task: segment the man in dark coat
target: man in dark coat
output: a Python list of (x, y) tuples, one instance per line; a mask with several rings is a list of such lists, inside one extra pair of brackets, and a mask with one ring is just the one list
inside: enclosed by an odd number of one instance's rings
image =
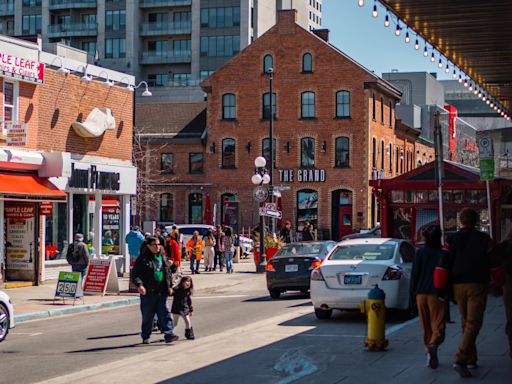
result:
[(302, 232), (302, 241), (312, 241), (313, 239), (313, 238), (309, 229), (310, 224), (309, 223), (307, 220), (304, 224), (304, 226)]
[(280, 236), (283, 237), (283, 241), (286, 243), (291, 243), (291, 224), (288, 220), (287, 222), (286, 220), (285, 227), (282, 228), (280, 232)]
[(138, 288), (140, 295), (142, 318), (142, 338), (144, 344), (149, 344), (149, 340), (153, 327), (153, 319), (157, 313), (160, 328), (165, 335), (165, 342), (169, 343), (178, 339), (178, 336), (174, 335), (173, 331), (174, 327), (167, 305), (167, 297), (173, 293), (171, 282), (171, 269), (168, 258), (162, 250), (160, 240), (156, 237), (149, 237), (147, 240), (147, 247), (144, 253), (139, 256), (136, 261), (132, 273), (132, 281)]

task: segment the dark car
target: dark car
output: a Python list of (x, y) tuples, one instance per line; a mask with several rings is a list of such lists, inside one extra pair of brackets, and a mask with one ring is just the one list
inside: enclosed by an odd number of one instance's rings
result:
[(271, 297), (275, 299), (279, 298), (280, 294), (285, 291), (298, 290), (305, 293), (309, 290), (310, 284), (310, 275), (312, 270), (320, 265), (322, 261), (337, 244), (335, 241), (314, 241), (290, 243), (281, 248), (268, 262), (266, 269), (267, 287)]
[(381, 236), (381, 228), (382, 227), (378, 226), (365, 233), (350, 234), (350, 235), (343, 236), (341, 240), (355, 239), (360, 238), (380, 238)]

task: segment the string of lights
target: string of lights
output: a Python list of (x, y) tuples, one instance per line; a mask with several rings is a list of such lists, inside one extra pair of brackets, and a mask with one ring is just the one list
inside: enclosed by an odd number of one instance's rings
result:
[[(459, 74), (458, 82), (462, 84), (472, 92), (484, 101), (492, 109), (509, 121), (511, 120), (510, 112), (504, 108), (502, 104), (481, 85), (458, 67), (455, 63), (451, 62), (439, 51), (425, 39), (424, 39), (415, 31), (396, 15), (378, 1), (374, 0), (374, 4), (372, 14), (373, 18), (379, 17), (378, 6), (384, 8), (386, 13), (384, 24), (386, 28), (390, 27), (391, 23), (396, 24), (395, 35), (400, 36), (403, 29), (406, 29), (405, 43), (411, 43), (410, 35), (416, 36), (414, 49), (418, 51), (420, 47), (419, 43), (420, 37), (425, 41), (423, 56), (428, 57), (430, 48), (431, 54), (430, 60), (433, 64), (436, 60), (436, 51), (439, 58), (438, 67), (443, 69), (443, 55), (446, 62), (445, 73), (449, 73), (452, 67), (453, 69), (452, 79), (457, 79), (457, 70)], [(358, 5), (362, 8), (365, 4), (364, 0), (358, 0)], [(473, 88), (473, 81), (475, 85)]]

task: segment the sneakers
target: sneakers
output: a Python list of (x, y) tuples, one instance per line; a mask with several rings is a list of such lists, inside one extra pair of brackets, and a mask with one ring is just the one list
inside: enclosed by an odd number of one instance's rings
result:
[(234, 273), (234, 269), (232, 269), (231, 268), (230, 273)]
[(433, 344), (431, 344), (428, 349), (429, 349), (430, 363), (430, 368), (435, 369), (437, 369), (439, 364), (438, 358), (437, 355), (437, 345)]
[(473, 363), (471, 363), (467, 365), (467, 368), (470, 369), (477, 369), (478, 367), (477, 363), (475, 362)]
[(193, 328), (189, 328), (191, 329), (186, 329), (185, 332), (185, 337), (189, 340), (193, 340), (195, 339), (193, 331)]
[(150, 342), (149, 343), (149, 338), (145, 338), (147, 339), (143, 339), (142, 344), (149, 344)]
[(171, 335), (166, 335), (165, 338), (165, 343), (170, 343), (174, 341), (177, 341), (179, 338), (179, 336), (173, 334)]
[(430, 353), (427, 353), (427, 362), (426, 366), (429, 367), (430, 367), (431, 357)]
[(199, 274), (201, 273), (197, 270), (196, 269), (195, 274)]
[(468, 378), (473, 376), (466, 366), (464, 366), (458, 363), (454, 363), (456, 364), (453, 364), (453, 369), (457, 372), (459, 373), (462, 378)]

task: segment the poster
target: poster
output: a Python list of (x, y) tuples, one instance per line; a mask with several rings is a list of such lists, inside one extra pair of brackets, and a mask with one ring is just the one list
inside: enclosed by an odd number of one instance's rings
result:
[(6, 204), (5, 207), (7, 243), (7, 268), (10, 270), (34, 270), (34, 260), (36, 256), (37, 246), (35, 242), (35, 205), (12, 205)]
[(110, 259), (99, 260), (91, 259), (89, 265), (88, 270), (85, 281), (84, 292), (87, 293), (104, 294), (107, 283), (111, 261)]

